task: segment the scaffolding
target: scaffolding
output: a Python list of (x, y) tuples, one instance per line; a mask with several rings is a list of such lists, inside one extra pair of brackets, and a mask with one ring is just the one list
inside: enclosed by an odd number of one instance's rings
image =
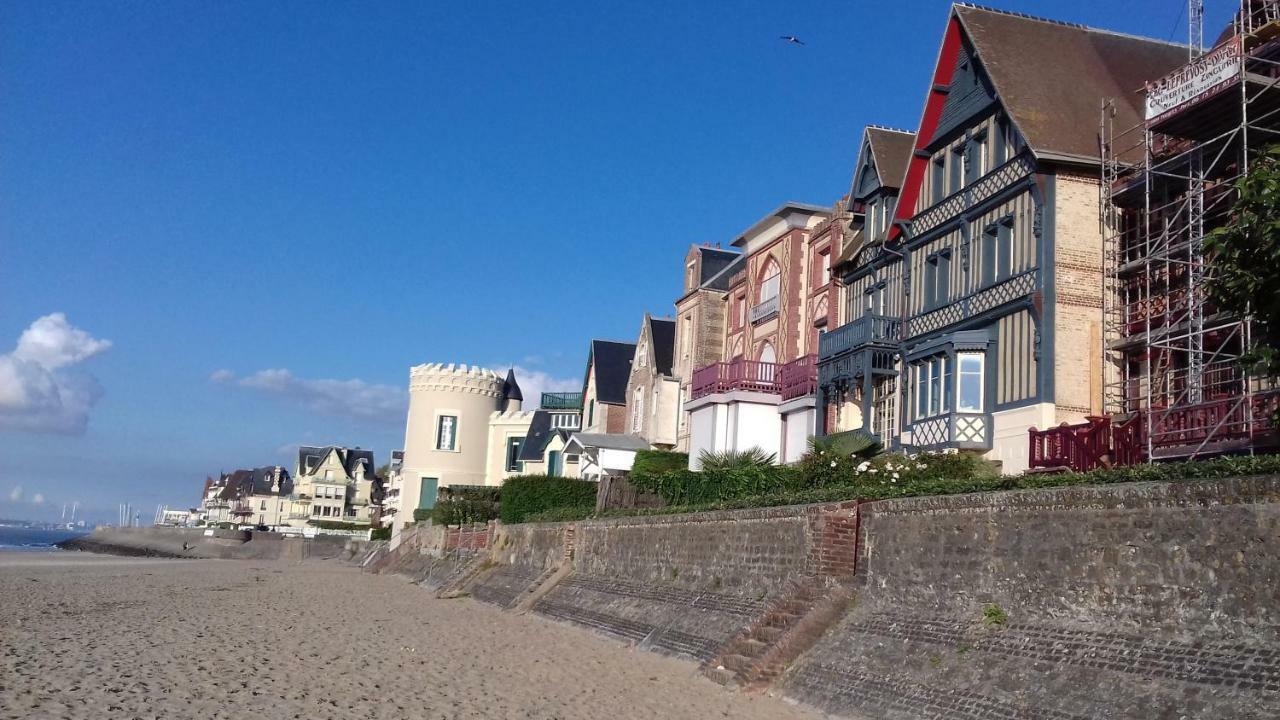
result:
[(1214, 268), (1204, 249), (1205, 235), (1229, 220), (1236, 200), (1235, 182), (1248, 170), (1250, 159), (1280, 139), (1280, 0), (1243, 0), (1230, 30), (1214, 47), (1202, 54), (1193, 49), (1191, 62), (1163, 79), (1147, 84), (1145, 121), (1133, 128), (1116, 128), (1115, 100), (1104, 103), (1100, 131), (1103, 158), (1101, 218), (1104, 237), (1104, 405), (1115, 426), (1128, 427), (1129, 455), (1147, 461), (1253, 451), (1278, 445), (1271, 418), (1280, 396), (1273, 381), (1249, 375), (1240, 360), (1251, 345), (1251, 320), (1218, 310), (1204, 290)]

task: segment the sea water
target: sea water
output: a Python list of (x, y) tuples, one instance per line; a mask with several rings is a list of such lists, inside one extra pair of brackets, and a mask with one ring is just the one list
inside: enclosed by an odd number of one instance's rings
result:
[(49, 530), (18, 527), (0, 527), (0, 551), (54, 551), (58, 549), (54, 544), (86, 534), (83, 530)]

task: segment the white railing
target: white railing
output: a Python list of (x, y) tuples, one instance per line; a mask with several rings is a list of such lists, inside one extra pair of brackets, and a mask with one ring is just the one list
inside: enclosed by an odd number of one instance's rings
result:
[(775, 296), (767, 300), (752, 307), (749, 314), (750, 322), (755, 323), (767, 318), (778, 313), (780, 305), (779, 296)]

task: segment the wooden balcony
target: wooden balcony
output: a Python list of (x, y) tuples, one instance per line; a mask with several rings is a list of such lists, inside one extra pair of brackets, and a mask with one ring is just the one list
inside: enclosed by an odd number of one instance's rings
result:
[(816, 355), (807, 355), (789, 363), (781, 364), (743, 360), (715, 363), (694, 371), (691, 386), (692, 400), (712, 394), (737, 391), (765, 393), (779, 395), (782, 400), (789, 400), (814, 394), (817, 383)]
[(691, 384), (691, 398), (695, 399), (712, 394), (736, 391), (756, 392), (780, 394), (780, 386), (778, 382), (778, 365), (774, 363), (741, 360), (714, 363), (694, 371)]
[(820, 336), (818, 358), (824, 360), (857, 350), (874, 343), (889, 345), (896, 344), (900, 333), (901, 322), (898, 318), (874, 314), (867, 314), (855, 320)]
[(778, 378), (782, 400), (786, 401), (814, 394), (817, 387), (817, 355), (810, 354), (778, 367)]
[(583, 396), (581, 392), (545, 392), (541, 394), (540, 407), (545, 410), (581, 410), (583, 402)]

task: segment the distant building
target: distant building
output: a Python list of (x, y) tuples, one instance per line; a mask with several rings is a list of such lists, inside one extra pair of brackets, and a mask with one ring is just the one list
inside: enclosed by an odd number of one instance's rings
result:
[(288, 523), (298, 528), (315, 521), (342, 522), (369, 526), (375, 517), (374, 502), (375, 486), (377, 482), (374, 455), (371, 450), (333, 446), (301, 446), (298, 451)]
[(624, 433), (629, 425), (627, 387), (636, 348), (635, 344), (596, 339), (591, 341), (582, 391), (582, 431), (596, 433)]
[(199, 515), (208, 524), (232, 523), (239, 525), (262, 525), (273, 527), (287, 524), (291, 505), (292, 482), (288, 471), (279, 466), (266, 466), (253, 469), (241, 469), (221, 474), (217, 480), (206, 478)]
[[(691, 384), (694, 370), (723, 360), (728, 310), (727, 296), (729, 281), (745, 266), (745, 256), (735, 251), (695, 245), (686, 253), (683, 294), (675, 302), (677, 322), (674, 359), (674, 372), (679, 384), (679, 397), (681, 404), (691, 399)], [(677, 417), (676, 449), (687, 453), (689, 446), (688, 414), (681, 409)]]
[(672, 449), (676, 446), (678, 419), (680, 412), (679, 382), (674, 372), (675, 338), (676, 323), (673, 319), (655, 318), (645, 313), (632, 362), (625, 395), (628, 401), (628, 422), (624, 433), (637, 436), (650, 446), (659, 449)]
[[(700, 453), (761, 449), (788, 463), (799, 459), (816, 427), (816, 360), (819, 336), (829, 325), (835, 293), (830, 271), (832, 254), (841, 235), (831, 208), (788, 202), (761, 218), (732, 241), (743, 252), (741, 261), (731, 262), (732, 276), (712, 283), (716, 288), (699, 294), (697, 307), (704, 316), (717, 301), (727, 305), (722, 337), (714, 337), (704, 321), (700, 340), (721, 348), (719, 356), (693, 370), (684, 403), (691, 469), (700, 467)], [(695, 308), (688, 294), (676, 305), (682, 319)], [(690, 335), (698, 335), (696, 326), (689, 317)], [(678, 357), (687, 354), (682, 343)]]

